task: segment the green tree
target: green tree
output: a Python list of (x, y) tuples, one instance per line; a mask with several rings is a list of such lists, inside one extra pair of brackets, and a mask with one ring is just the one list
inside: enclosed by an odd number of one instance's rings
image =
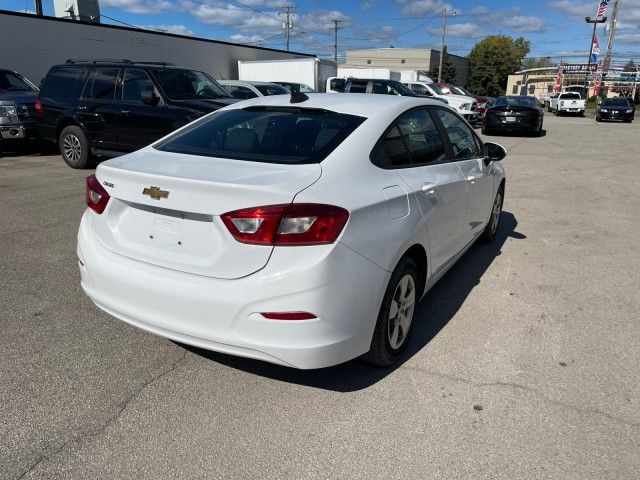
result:
[(469, 85), (471, 90), (480, 95), (498, 96), (504, 93), (509, 75), (522, 68), (523, 60), (530, 50), (531, 46), (529, 41), (521, 37), (514, 39), (510, 36), (500, 35), (491, 35), (478, 42), (472, 49), (469, 55), (470, 67)]
[(525, 58), (522, 62), (522, 69), (544, 68), (545, 67), (555, 67), (556, 65), (551, 62), (550, 57), (542, 57), (538, 58)]
[[(443, 50), (442, 77), (442, 82), (452, 84), (456, 84), (457, 73), (456, 69), (453, 65), (447, 50), (446, 45)], [(437, 66), (428, 72), (428, 76), (437, 82), (438, 76), (438, 70), (439, 66)]]

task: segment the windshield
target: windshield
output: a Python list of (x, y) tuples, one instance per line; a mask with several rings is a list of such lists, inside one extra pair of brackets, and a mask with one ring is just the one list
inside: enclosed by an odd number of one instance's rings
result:
[(602, 105), (605, 106), (618, 106), (629, 107), (630, 105), (626, 97), (618, 97), (616, 98), (608, 99), (603, 102)]
[(429, 84), (429, 87), (437, 93), (437, 94), (442, 95), (447, 95), (451, 93), (449, 89), (445, 87), (441, 87), (437, 85), (433, 84)]
[(466, 96), (474, 96), (469, 91), (461, 87), (456, 87), (458, 86), (454, 87), (453, 88), (455, 92), (456, 93)]
[(520, 96), (500, 96), (495, 102), (494, 106), (498, 107), (511, 106), (522, 106), (538, 108), (539, 105), (536, 99), (532, 97)]
[(410, 89), (406, 86), (400, 82), (396, 81), (392, 81), (391, 83), (390, 81), (391, 86), (399, 93), (404, 96), (416, 96), (416, 94)]
[(22, 77), (12, 72), (8, 72), (0, 72), (0, 90), (5, 91), (20, 91), (37, 92), (37, 89)]
[(287, 95), (291, 92), (284, 87), (279, 85), (273, 84), (254, 84), (254, 87), (258, 89), (264, 96), (279, 95)]
[(205, 73), (191, 70), (173, 69), (156, 69), (154, 74), (165, 94), (172, 100), (202, 99), (232, 98), (215, 80)]
[(320, 163), (363, 122), (366, 118), (318, 109), (306, 109), (298, 107), (271, 107), (256, 106), (217, 112), (153, 147), (163, 151), (211, 157), (279, 164), (299, 164)]

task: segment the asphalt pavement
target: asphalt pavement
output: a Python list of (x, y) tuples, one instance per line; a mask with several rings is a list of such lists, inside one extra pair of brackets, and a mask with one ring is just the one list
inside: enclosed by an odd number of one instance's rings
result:
[(474, 246), (422, 301), (417, 312), (415, 336), (405, 360), (394, 369), (378, 369), (357, 360), (326, 370), (300, 371), (186, 347), (136, 329), (99, 311), (81, 291), (75, 253), (77, 227), (84, 208), (84, 177), (91, 172), (70, 170), (58, 156), (8, 154), (0, 162), (0, 478), (87, 479), (141, 478), (442, 479), (637, 479), (640, 471), (640, 178), (640, 124), (597, 124), (590, 118), (545, 116), (546, 135), (540, 138), (490, 136), (510, 152), (504, 163), (508, 176), (503, 220), (495, 244)]

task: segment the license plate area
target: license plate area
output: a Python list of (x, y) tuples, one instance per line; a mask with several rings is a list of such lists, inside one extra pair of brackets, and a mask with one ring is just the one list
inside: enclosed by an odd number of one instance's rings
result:
[(517, 119), (515, 116), (507, 116), (506, 118), (505, 116), (505, 121), (508, 123), (515, 123)]

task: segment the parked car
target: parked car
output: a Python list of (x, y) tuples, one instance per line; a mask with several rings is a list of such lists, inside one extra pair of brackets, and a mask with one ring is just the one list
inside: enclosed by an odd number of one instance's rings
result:
[(0, 155), (5, 147), (6, 143), (37, 138), (37, 128), (35, 120), (35, 100), (39, 91), (36, 86), (23, 76), (13, 70), (0, 69)]
[(315, 93), (315, 90), (311, 87), (303, 83), (293, 82), (275, 81), (274, 83), (280, 85), (284, 87), (289, 91), (295, 91), (303, 93)]
[(35, 107), (38, 120), (38, 129), (42, 138), (57, 144), (66, 163), (73, 168), (83, 168), (91, 164), (93, 155), (115, 156), (141, 148), (205, 114), (237, 101), (232, 97), (209, 75), (198, 71), (174, 67), (167, 64), (125, 61), (94, 61), (70, 60), (63, 64), (52, 67), (43, 81)]
[(634, 120), (635, 114), (635, 106), (632, 100), (626, 97), (620, 96), (618, 97), (605, 99), (597, 106), (596, 113), (596, 121), (609, 120), (620, 120), (626, 123), (630, 123)]
[(263, 96), (278, 95), (288, 95), (290, 92), (283, 86), (273, 83), (253, 81), (227, 80), (220, 80), (219, 82), (226, 90), (230, 95), (237, 99), (242, 100)]
[(338, 78), (332, 78), (330, 81), (330, 91), (341, 93), (359, 93), (380, 94), (404, 96), (417, 96), (401, 82), (395, 80), (379, 79), (372, 79), (350, 78), (346, 79)]
[(80, 225), (77, 248), (82, 288), (98, 307), (128, 323), (173, 340), (203, 348), (300, 368), (318, 368), (337, 364), (365, 354), (372, 363), (385, 366), (399, 360), (410, 339), (417, 302), (476, 240), (492, 241), (497, 234), (506, 180), (500, 162), (507, 152), (497, 144), (483, 143), (464, 119), (442, 103), (418, 97), (379, 96), (375, 101), (364, 95), (304, 94), (254, 98), (218, 111), (137, 152), (101, 163), (87, 182), (87, 208)]
[(545, 106), (548, 112), (552, 112), (551, 105), (552, 101), (558, 97), (560, 93), (558, 92), (553, 92), (555, 93), (550, 93), (546, 98), (545, 102)]
[(543, 131), (544, 110), (539, 103), (534, 97), (526, 96), (502, 96), (497, 98), (494, 104), (487, 110), (483, 121), (482, 130), (482, 134), (488, 134), (500, 132), (526, 132), (541, 136)]
[(476, 107), (476, 111), (479, 117), (479, 118), (483, 118), (485, 113), (486, 107), (486, 103), (491, 100), (491, 97), (476, 95), (472, 93), (466, 89), (462, 87), (444, 83), (437, 83), (437, 85), (443, 89), (444, 91), (449, 90), (450, 94), (455, 95), (461, 95), (469, 97), (475, 99), (477, 103)]
[(563, 91), (556, 96), (550, 99), (550, 110), (557, 116), (564, 114), (577, 114), (581, 116), (584, 116), (586, 105), (586, 100), (582, 99), (580, 93), (576, 92), (565, 92)]
[(437, 99), (443, 100), (458, 111), (468, 122), (473, 123), (477, 121), (476, 101), (466, 96), (449, 94), (444, 93), (441, 88), (434, 84), (420, 81), (414, 82), (405, 82), (403, 83), (417, 95)]

